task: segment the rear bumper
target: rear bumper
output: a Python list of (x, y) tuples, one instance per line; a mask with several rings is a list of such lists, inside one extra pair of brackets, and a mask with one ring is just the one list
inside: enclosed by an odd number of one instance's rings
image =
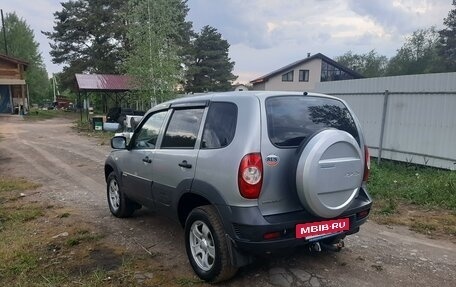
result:
[[(225, 228), (231, 240), (234, 247), (243, 252), (254, 254), (261, 254), (267, 252), (273, 252), (281, 249), (290, 248), (311, 243), (317, 241), (324, 240), (328, 242), (343, 238), (348, 235), (358, 232), (360, 226), (366, 222), (368, 216), (360, 217), (360, 212), (370, 210), (372, 204), (372, 200), (366, 192), (362, 191), (354, 201), (349, 209), (337, 218), (349, 218), (350, 223), (349, 230), (342, 232), (308, 240), (304, 239), (297, 239), (295, 233), (296, 225), (311, 222), (323, 221), (327, 219), (316, 217), (305, 211), (300, 211), (283, 214), (267, 216), (263, 216), (257, 207), (229, 207), (226, 211), (230, 214), (221, 214), (225, 221)], [(268, 233), (277, 233), (281, 235), (274, 239), (264, 239), (264, 234)], [(224, 212), (222, 207), (219, 211)]]

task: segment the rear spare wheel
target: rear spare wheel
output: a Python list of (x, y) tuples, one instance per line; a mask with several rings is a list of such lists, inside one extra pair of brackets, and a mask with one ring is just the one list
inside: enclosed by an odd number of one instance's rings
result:
[(357, 142), (352, 135), (344, 131), (333, 129), (326, 129), (316, 133), (298, 149), (298, 155), (296, 169), (296, 184), (297, 192), (301, 202), (308, 211), (317, 216), (327, 218), (337, 217), (347, 209), (357, 195), (362, 182), (364, 165), (363, 158), (363, 154)]

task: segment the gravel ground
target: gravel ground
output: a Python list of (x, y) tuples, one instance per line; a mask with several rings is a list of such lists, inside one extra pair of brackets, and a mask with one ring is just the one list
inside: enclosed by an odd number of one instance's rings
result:
[[(24, 121), (19, 116), (1, 116), (0, 121), (0, 152), (1, 174), (21, 176), (44, 185), (40, 192), (33, 195), (38, 200), (64, 205), (76, 210), (101, 230), (107, 234), (112, 243), (124, 246), (131, 252), (140, 252), (144, 247), (155, 254), (165, 267), (189, 278), (195, 278), (187, 259), (183, 242), (183, 231), (178, 224), (144, 209), (137, 212), (133, 218), (122, 220), (110, 215), (106, 201), (103, 163), (110, 150), (110, 146), (100, 145), (100, 140), (79, 135), (71, 129), (72, 123), (67, 119), (54, 119), (37, 122)], [(456, 286), (456, 245), (449, 241), (430, 239), (400, 226), (389, 227), (369, 222), (362, 227), (360, 232), (346, 239), (344, 249), (337, 253), (331, 252), (311, 253), (304, 249), (292, 250), (284, 254), (264, 257), (249, 266), (242, 268), (234, 279), (220, 285), (229, 286), (416, 286)], [(143, 274), (138, 269), (138, 281), (149, 275)]]

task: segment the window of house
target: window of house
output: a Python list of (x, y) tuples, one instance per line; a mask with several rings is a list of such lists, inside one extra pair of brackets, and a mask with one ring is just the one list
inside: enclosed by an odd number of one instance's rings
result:
[(321, 82), (330, 81), (345, 80), (350, 79), (354, 79), (355, 77), (336, 67), (324, 61), (322, 61), (321, 80)]
[(170, 120), (165, 134), (160, 148), (177, 148), (194, 149), (204, 111), (204, 108), (198, 108), (196, 109), (180, 109), (174, 110)]
[(285, 82), (293, 82), (294, 71), (293, 70), (291, 71), (286, 73), (282, 75), (282, 81)]
[(299, 81), (302, 82), (308, 82), (309, 80), (309, 70), (300, 70), (299, 73)]

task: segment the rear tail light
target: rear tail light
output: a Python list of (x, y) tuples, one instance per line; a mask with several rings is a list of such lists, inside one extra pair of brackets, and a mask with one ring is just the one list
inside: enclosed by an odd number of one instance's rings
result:
[(257, 199), (260, 193), (262, 185), (263, 173), (263, 167), (261, 155), (260, 153), (251, 153), (253, 154), (248, 154), (243, 157), (240, 163), (238, 174), (238, 185), (240, 193), (244, 198), (251, 199)]
[(363, 181), (367, 182), (369, 175), (371, 165), (369, 151), (367, 146), (365, 146), (365, 167), (364, 172)]

